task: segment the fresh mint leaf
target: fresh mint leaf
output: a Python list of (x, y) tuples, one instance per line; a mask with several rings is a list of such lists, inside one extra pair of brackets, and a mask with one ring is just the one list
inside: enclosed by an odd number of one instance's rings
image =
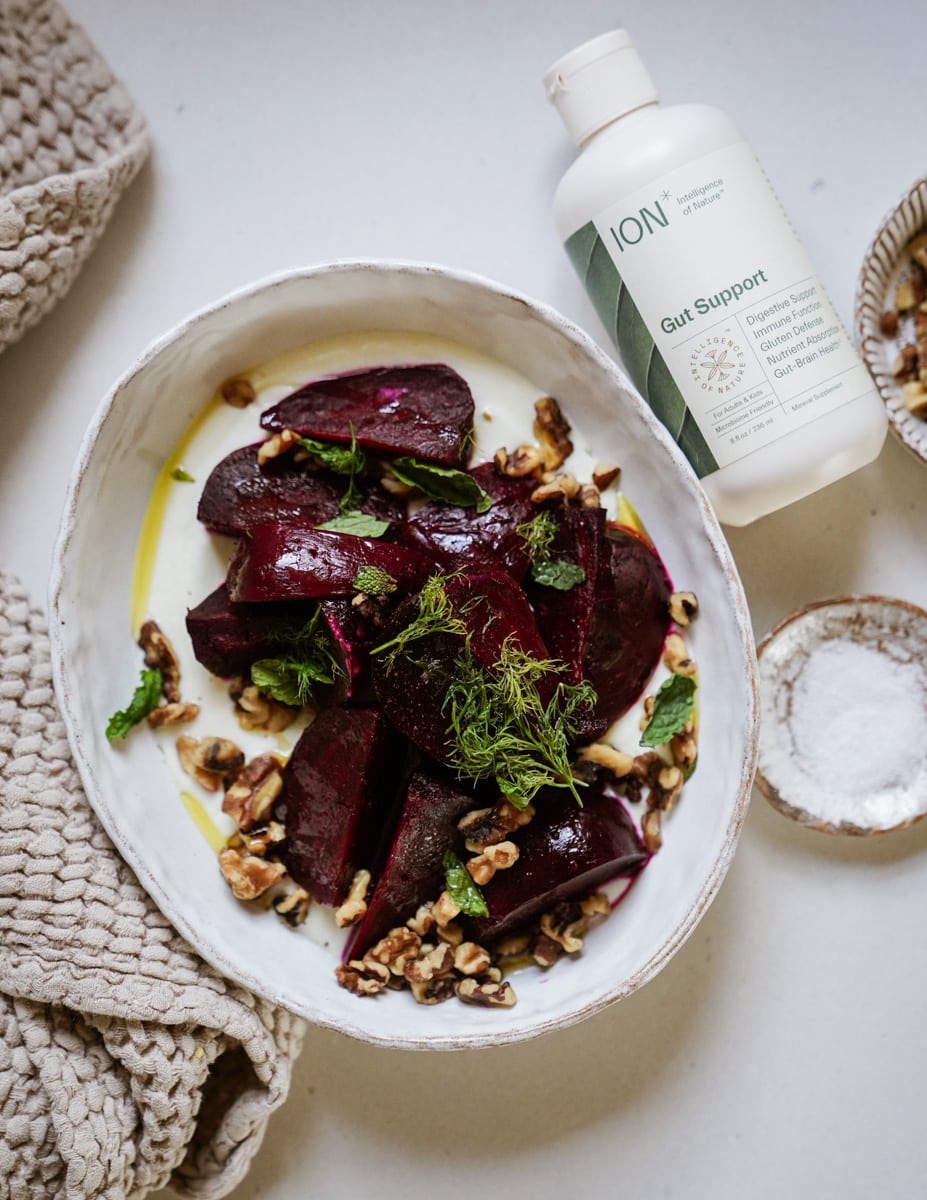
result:
[(532, 569), (532, 577), (537, 583), (563, 591), (568, 591), (586, 579), (586, 571), (578, 565), (565, 559), (548, 559), (534, 565)]
[(123, 710), (118, 711), (109, 718), (105, 733), (108, 740), (113, 741), (116, 737), (125, 738), (132, 728), (147, 717), (149, 713), (159, 705), (162, 693), (163, 679), (161, 670), (157, 668), (146, 668), (141, 671), (139, 683), (128, 706)]
[(674, 673), (659, 688), (655, 696), (651, 719), (641, 737), (640, 741), (643, 746), (654, 747), (667, 743), (671, 737), (680, 732), (692, 716), (697, 685), (693, 678)]
[(176, 481), (181, 482), (186, 482), (190, 483), (195, 482), (194, 477), (181, 466), (177, 465), (171, 473), (171, 478)]
[(482, 894), (463, 862), (451, 851), (447, 851), (442, 858), (445, 877), (445, 886), (449, 896), (465, 915), (473, 917), (489, 916), (488, 907)]
[(360, 537), (379, 538), (390, 528), (390, 521), (381, 520), (356, 510), (351, 510), (333, 518), (317, 527), (318, 529), (354, 535)]
[(350, 425), (351, 439), (349, 446), (339, 443), (331, 443), (308, 437), (299, 438), (299, 445), (316, 459), (316, 461), (336, 474), (348, 477), (348, 485), (339, 505), (339, 514), (343, 515), (355, 509), (362, 499), (357, 480), (367, 474), (368, 466), (366, 457), (362, 449), (358, 446), (353, 426)]
[(374, 566), (365, 566), (360, 568), (353, 582), (353, 588), (358, 591), (367, 595), (374, 596), (388, 595), (396, 591), (398, 581), (388, 572), (382, 568)]
[(479, 513), (486, 513), (494, 501), (468, 472), (460, 470), (422, 462), (411, 456), (403, 456), (394, 460), (391, 465), (392, 474), (401, 482), (418, 489), (431, 499), (441, 501), (461, 507), (472, 507)]

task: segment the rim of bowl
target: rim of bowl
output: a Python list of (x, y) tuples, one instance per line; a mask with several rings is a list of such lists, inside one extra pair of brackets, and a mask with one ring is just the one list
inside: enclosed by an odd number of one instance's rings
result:
[(890, 427), (902, 445), (923, 462), (927, 462), (927, 421), (910, 413), (904, 403), (900, 387), (892, 376), (885, 359), (885, 339), (879, 328), (879, 320), (884, 311), (889, 280), (899, 264), (910, 239), (927, 228), (927, 175), (914, 183), (882, 219), (865, 253), (858, 278), (855, 306), (855, 319), (861, 355), (885, 404)]
[[(85, 432), (72, 468), (47, 586), (53, 684), (65, 718), (70, 746), (89, 799), (98, 793), (92, 770), (71, 735), (71, 716), (64, 668), (59, 603), (64, 584), (62, 564), (73, 534), (82, 479), (98, 436), (124, 386), (163, 351), (213, 314), (257, 293), (285, 284), (289, 280), (351, 271), (441, 276), (515, 301), (547, 325), (559, 331), (593, 359), (602, 370), (617, 377), (627, 400), (635, 405), (681, 471), (692, 473), (687, 460), (621, 368), (585, 331), (548, 304), (476, 272), (433, 263), (402, 259), (353, 257), (336, 259), (271, 273), (235, 289), (194, 311), (148, 344), (103, 396)], [(529, 1027), (436, 1039), (425, 1034), (419, 1039), (383, 1035), (317, 1011), (296, 1013), (313, 1023), (378, 1046), (411, 1049), (469, 1049), (515, 1043), (576, 1024), (635, 992), (656, 975), (683, 945), (713, 901), (730, 866), (747, 812), (756, 771), (759, 743), (759, 682), (752, 622), (739, 573), (717, 517), (697, 479), (691, 475), (693, 493), (700, 503), (703, 527), (714, 557), (725, 579), (743, 655), (748, 665), (748, 703), (743, 719), (744, 743), (737, 793), (721, 847), (700, 890), (672, 932), (637, 971), (580, 1008), (550, 1019), (540, 1019)], [(176, 907), (158, 880), (148, 872), (142, 885), (165, 916), (205, 960), (222, 973), (257, 994), (267, 996), (260, 983), (210, 943), (207, 931), (193, 925)], [(120, 854), (135, 872), (132, 842), (100, 812), (100, 805), (90, 802)], [(297, 1011), (280, 998), (266, 997), (282, 1007)]]

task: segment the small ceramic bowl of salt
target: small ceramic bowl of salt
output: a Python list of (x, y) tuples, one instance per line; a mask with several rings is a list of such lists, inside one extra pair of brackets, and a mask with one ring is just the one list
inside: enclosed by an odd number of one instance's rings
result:
[(865, 835), (901, 829), (927, 814), (927, 612), (904, 601), (878, 596), (839, 597), (805, 606), (778, 624), (758, 645), (761, 724), (757, 785), (774, 807), (803, 825), (826, 833)]

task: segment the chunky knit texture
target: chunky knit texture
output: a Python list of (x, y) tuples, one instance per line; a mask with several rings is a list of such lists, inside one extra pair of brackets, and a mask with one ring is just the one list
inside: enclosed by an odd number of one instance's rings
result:
[(299, 1019), (227, 981), (203, 962), (169, 925), (116, 852), (88, 804), (73, 764), (53, 693), (46, 626), (12, 575), (0, 570), (0, 1196), (6, 1200), (70, 1200), (138, 1198), (168, 1183), (183, 1196), (222, 1197), (243, 1177), (263, 1135), (269, 1114), (285, 1099), (305, 1027)]
[(149, 151), (146, 123), (85, 34), (53, 0), (0, 0), (0, 350), (17, 339), (65, 294), (101, 234), (121, 193), (138, 171)]

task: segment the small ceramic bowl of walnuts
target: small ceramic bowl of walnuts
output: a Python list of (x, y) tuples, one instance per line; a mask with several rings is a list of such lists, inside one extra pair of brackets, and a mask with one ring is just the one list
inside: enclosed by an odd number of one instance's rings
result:
[(901, 442), (922, 460), (927, 461), (927, 177), (915, 183), (883, 220), (865, 256), (857, 288), (856, 319), (861, 352), (886, 406), (890, 425)]

